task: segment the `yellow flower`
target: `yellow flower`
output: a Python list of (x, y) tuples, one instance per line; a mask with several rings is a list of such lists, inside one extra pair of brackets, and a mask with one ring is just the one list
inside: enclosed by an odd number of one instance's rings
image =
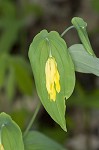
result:
[(49, 57), (46, 63), (45, 68), (46, 81), (46, 85), (47, 91), (49, 95), (50, 99), (51, 100), (55, 101), (56, 99), (56, 92), (58, 92), (59, 94), (60, 90), (60, 84), (59, 79), (60, 81), (60, 76), (57, 68), (57, 64), (55, 60), (55, 58), (51, 57)]
[(0, 144), (0, 150), (4, 150), (4, 148), (2, 144)]

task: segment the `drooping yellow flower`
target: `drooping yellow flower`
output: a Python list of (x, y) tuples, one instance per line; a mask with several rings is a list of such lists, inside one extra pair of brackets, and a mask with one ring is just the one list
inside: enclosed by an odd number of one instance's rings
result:
[(0, 144), (0, 150), (4, 150), (4, 148), (2, 144)]
[(50, 99), (51, 100), (55, 101), (56, 99), (56, 92), (58, 92), (59, 94), (60, 90), (60, 84), (59, 79), (60, 81), (60, 76), (57, 68), (57, 64), (55, 60), (55, 58), (51, 57), (49, 57), (46, 63), (45, 68), (46, 81), (46, 85), (47, 91), (49, 95)]

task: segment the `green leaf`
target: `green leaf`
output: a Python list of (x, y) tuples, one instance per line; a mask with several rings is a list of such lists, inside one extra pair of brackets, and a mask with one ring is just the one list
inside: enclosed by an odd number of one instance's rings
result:
[(88, 36), (86, 29), (87, 25), (86, 21), (85, 23), (83, 19), (78, 17), (74, 17), (71, 22), (72, 22), (72, 23), (76, 29), (78, 33), (80, 39), (85, 48), (86, 51), (91, 55), (95, 56), (95, 55), (92, 49)]
[(8, 100), (12, 100), (14, 96), (15, 92), (15, 75), (14, 68), (11, 67), (13, 66), (10, 66), (9, 71), (9, 73), (7, 77), (6, 85), (5, 86), (7, 98)]
[(4, 113), (1, 113), (0, 116), (0, 129), (1, 131), (0, 133), (1, 141), (2, 146), (3, 144), (4, 150), (24, 150), (24, 146), (23, 142), (22, 135), (21, 131), (17, 124), (12, 120), (10, 116)]
[(82, 44), (76, 44), (74, 45), (73, 45), (68, 49), (73, 60), (75, 66), (75, 70), (79, 72), (86, 73), (91, 73), (97, 75), (95, 76), (99, 76), (99, 58), (97, 58), (94, 56), (88, 54), (85, 50), (85, 49)]
[[(67, 47), (65, 42), (60, 36), (57, 32), (54, 31), (49, 33), (45, 30), (43, 30), (36, 36), (30, 46), (29, 51), (29, 57), (31, 64), (35, 80), (37, 91), (41, 101), (47, 111), (53, 119), (55, 121), (65, 130), (66, 130), (65, 115), (65, 97), (68, 98), (69, 98), (73, 91), (75, 83), (75, 78), (74, 67), (70, 56), (67, 50)], [(61, 88), (60, 92), (56, 95), (56, 101), (54, 102), (49, 99), (48, 93), (46, 88), (45, 69), (45, 65), (47, 60), (48, 60), (50, 52), (51, 49), (52, 58), (53, 57), (54, 57), (57, 63), (58, 70), (60, 75), (60, 84)]]
[(91, 0), (92, 6), (98, 13), (99, 11), (99, 0)]
[(28, 133), (28, 134), (24, 139), (25, 150), (47, 150), (45, 149), (50, 150), (67, 150), (62, 147), (62, 146), (51, 139), (40, 133), (36, 131), (32, 131)]
[(32, 95), (33, 93), (33, 82), (30, 70), (30, 67), (28, 63), (24, 58), (17, 56), (18, 57), (14, 56), (11, 58), (11, 63), (13, 66), (15, 73), (15, 77), (17, 85), (19, 89), (23, 94)]
[[(22, 20), (15, 20), (13, 19), (9, 21), (9, 20), (4, 19), (0, 22), (0, 23), (2, 27), (2, 25), (3, 24), (3, 25), (5, 28), (5, 29), (2, 34), (0, 38), (0, 54), (9, 52), (11, 49), (13, 45), (17, 39), (20, 28), (22, 28), (23, 24), (24, 21)], [(3, 20), (4, 22), (5, 20), (5, 23), (2, 23)], [(13, 25), (13, 29), (12, 27)], [(5, 24), (6, 23), (8, 24)]]
[(81, 87), (82, 86), (77, 83), (75, 89), (75, 93), (70, 99), (67, 104), (67, 108), (69, 106), (70, 107), (74, 106), (86, 109), (99, 109), (99, 89), (98, 88), (91, 92), (87, 92), (86, 94), (86, 91)]
[(0, 15), (5, 17), (6, 18), (10, 18), (8, 19), (15, 18), (16, 14), (16, 7), (13, 1), (5, 0), (0, 0), (0, 13), (1, 11)]
[(1, 89), (4, 84), (6, 72), (8, 63), (7, 62), (8, 56), (6, 55), (1, 55), (0, 58), (0, 87)]
[(59, 66), (59, 69), (61, 73), (63, 78), (62, 79), (62, 85), (66, 86), (64, 88), (64, 93), (67, 100), (71, 95), (74, 89), (75, 83), (75, 78), (74, 65), (71, 58), (70, 54), (68, 52), (66, 43), (60, 36), (57, 32), (53, 31), (49, 33), (49, 39), (51, 43), (50, 42), (52, 49), (52, 53), (53, 55), (56, 59)]
[(40, 5), (33, 3), (32, 4), (28, 1), (24, 1), (26, 2), (23, 2), (23, 4), (25, 16), (28, 16), (32, 14), (32, 15), (41, 16), (43, 13), (43, 11)]

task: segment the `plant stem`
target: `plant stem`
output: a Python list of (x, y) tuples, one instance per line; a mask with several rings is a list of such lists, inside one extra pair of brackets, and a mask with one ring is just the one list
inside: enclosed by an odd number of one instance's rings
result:
[(70, 29), (75, 28), (74, 26), (71, 26), (69, 27), (64, 31), (63, 32), (61, 35), (62, 38)]
[(36, 117), (39, 111), (41, 104), (39, 102), (38, 106), (37, 106), (35, 111), (27, 127), (24, 133), (24, 136), (26, 136), (29, 130), (33, 124)]

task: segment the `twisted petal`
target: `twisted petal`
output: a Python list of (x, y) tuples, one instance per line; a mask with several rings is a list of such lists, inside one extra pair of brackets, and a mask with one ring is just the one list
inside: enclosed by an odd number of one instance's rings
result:
[(57, 70), (55, 77), (56, 90), (59, 94), (60, 91), (60, 87), (59, 78), (60, 80), (59, 72)]
[(4, 150), (4, 148), (2, 144), (0, 144), (0, 150)]
[(54, 101), (55, 101), (56, 97), (56, 92), (54, 86), (54, 82), (51, 86), (51, 92), (49, 93), (50, 95), (50, 99)]
[(60, 90), (60, 84), (59, 79), (60, 81), (60, 76), (57, 68), (57, 64), (55, 60), (55, 58), (51, 57), (49, 57), (46, 63), (45, 68), (46, 81), (46, 85), (47, 91), (49, 95), (50, 99), (51, 100), (55, 101), (56, 99), (56, 92), (58, 92), (59, 94)]

